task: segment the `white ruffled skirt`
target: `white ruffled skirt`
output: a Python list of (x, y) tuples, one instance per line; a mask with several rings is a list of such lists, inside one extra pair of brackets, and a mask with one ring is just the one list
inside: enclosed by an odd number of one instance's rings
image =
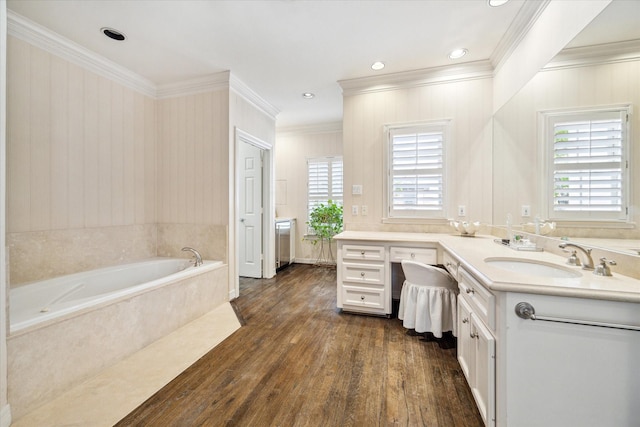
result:
[(402, 320), (404, 328), (413, 329), (418, 333), (431, 332), (437, 338), (441, 338), (443, 332), (451, 331), (457, 337), (457, 326), (456, 322), (457, 314), (456, 295), (455, 291), (446, 288), (421, 285), (416, 285), (405, 281), (401, 292), (398, 318)]

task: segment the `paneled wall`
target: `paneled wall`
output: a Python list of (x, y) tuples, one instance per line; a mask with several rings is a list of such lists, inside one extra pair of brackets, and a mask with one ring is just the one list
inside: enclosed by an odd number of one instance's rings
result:
[(205, 93), (158, 100), (158, 223), (226, 224), (228, 213), (228, 113), (228, 88)]
[(8, 47), (8, 201), (8, 232), (21, 232), (60, 229), (117, 226), (155, 222), (155, 110), (153, 100), (17, 39), (9, 36)]
[(155, 255), (156, 228), (149, 228), (156, 220), (156, 109), (154, 100), (13, 37), (8, 37), (7, 177), (7, 241), (10, 253), (10, 275), (12, 284), (79, 271)]
[[(344, 97), (344, 145), (345, 229), (352, 230), (413, 231), (449, 231), (448, 226), (442, 224), (383, 222), (384, 193), (383, 184), (386, 175), (384, 169), (384, 125), (450, 119), (452, 123), (451, 140), (446, 149), (449, 161), (448, 198), (448, 217), (456, 218), (458, 205), (465, 205), (467, 210), (466, 220), (475, 220), (490, 223), (492, 216), (492, 154), (492, 133), (491, 129), (492, 111), (492, 79), (484, 78), (417, 87), (355, 94)], [(351, 212), (352, 205), (368, 205), (368, 216), (353, 216)], [(363, 185), (363, 195), (352, 195), (350, 189), (353, 184)]]
[(341, 156), (343, 147), (341, 122), (328, 129), (315, 129), (311, 128), (277, 133), (276, 156), (276, 215), (282, 217), (293, 217), (297, 219), (296, 237), (296, 262), (314, 262), (317, 258), (318, 248), (312, 245), (310, 241), (302, 239), (307, 230), (307, 159), (319, 157)]
[[(640, 139), (640, 115), (635, 110), (640, 102), (640, 60), (553, 70), (540, 72), (507, 104), (496, 115), (495, 123), (494, 212), (494, 224), (505, 224), (507, 213), (512, 213), (515, 224), (532, 220), (520, 217), (520, 205), (525, 204), (531, 205), (531, 213), (546, 218), (542, 208), (542, 151), (538, 125), (538, 111), (626, 104), (634, 104), (634, 112), (630, 115), (631, 135), (631, 162), (630, 166), (632, 195), (632, 220), (636, 223), (640, 222), (640, 212), (637, 208), (640, 197), (637, 168), (640, 164), (640, 151), (636, 148)], [(590, 227), (581, 226), (570, 230), (559, 229), (554, 235), (569, 235), (577, 237), (640, 238), (639, 229), (625, 229), (617, 231), (600, 226)]]

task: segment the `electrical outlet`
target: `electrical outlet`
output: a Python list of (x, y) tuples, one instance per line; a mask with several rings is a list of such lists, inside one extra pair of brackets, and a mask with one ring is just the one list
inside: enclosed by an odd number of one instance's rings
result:
[(464, 205), (459, 205), (458, 208), (458, 216), (462, 217), (466, 216), (466, 206)]
[(353, 216), (357, 216), (358, 215), (358, 211), (359, 211), (358, 205), (352, 205), (352, 214)]
[(366, 205), (362, 205), (361, 208), (361, 212), (362, 216), (364, 216), (368, 215), (368, 206)]
[(530, 217), (530, 206), (528, 205), (522, 205), (521, 212), (521, 216), (524, 217)]

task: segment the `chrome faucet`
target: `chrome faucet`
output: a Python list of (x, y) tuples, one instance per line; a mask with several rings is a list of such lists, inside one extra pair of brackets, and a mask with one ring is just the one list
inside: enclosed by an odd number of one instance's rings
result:
[(202, 259), (202, 258), (198, 251), (192, 248), (188, 247), (184, 247), (183, 249), (182, 247), (182, 251), (189, 251), (193, 253), (195, 259), (194, 262), (194, 267), (196, 267), (201, 266), (203, 262)]
[(564, 249), (567, 247), (571, 247), (575, 248), (581, 252), (584, 256), (581, 261), (582, 261), (582, 269), (589, 270), (594, 270), (594, 265), (593, 260), (591, 256), (591, 249), (586, 249), (581, 246), (571, 243), (564, 243), (564, 242), (559, 245), (559, 248)]

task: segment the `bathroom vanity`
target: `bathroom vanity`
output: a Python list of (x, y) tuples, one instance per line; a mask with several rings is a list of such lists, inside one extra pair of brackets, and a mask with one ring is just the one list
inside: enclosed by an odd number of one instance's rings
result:
[(520, 252), (494, 243), (492, 236), (464, 237), (438, 234), (346, 231), (335, 237), (338, 243), (338, 307), (347, 312), (378, 315), (391, 314), (391, 261), (405, 258), (420, 259), (429, 264), (443, 264), (459, 282), (458, 313), (458, 359), (469, 384), (486, 426), (568, 426), (635, 425), (640, 417), (640, 405), (636, 405), (640, 389), (640, 280), (613, 272), (613, 277), (602, 277), (565, 264), (566, 257), (549, 252)]

